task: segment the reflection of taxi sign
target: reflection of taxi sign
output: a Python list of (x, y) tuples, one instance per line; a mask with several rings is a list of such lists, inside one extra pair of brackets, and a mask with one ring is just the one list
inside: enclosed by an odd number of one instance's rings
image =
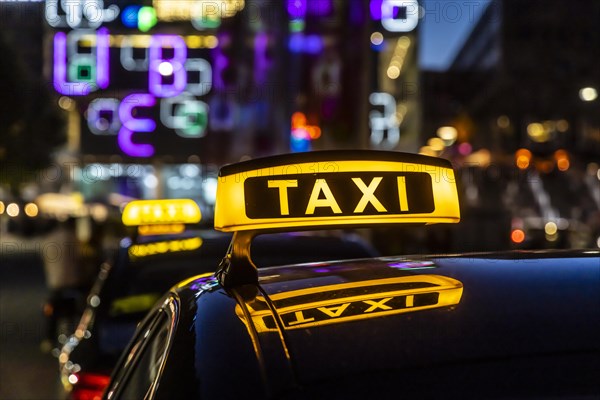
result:
[(198, 206), (192, 199), (170, 199), (168, 200), (149, 200), (133, 201), (127, 204), (122, 215), (122, 220), (124, 225), (129, 226), (161, 225), (191, 224), (198, 223), (201, 219), (201, 214)]
[(193, 237), (195, 238), (179, 239), (173, 240), (139, 244), (135, 244), (130, 247), (128, 251), (129, 256), (133, 258), (139, 258), (152, 255), (196, 250), (202, 246), (202, 239), (198, 237)]
[[(259, 332), (268, 331), (276, 331), (278, 328), (271, 309), (274, 305), (283, 328), (287, 330), (305, 328), (373, 318), (457, 305), (462, 297), (463, 287), (461, 282), (448, 277), (437, 275), (416, 275), (409, 276), (379, 279), (331, 285), (279, 293), (268, 296), (273, 305), (268, 305), (264, 298), (260, 296), (247, 304), (249, 313), (254, 325)], [(236, 311), (238, 317), (245, 321), (244, 313), (237, 306)]]
[(339, 226), (405, 223), (422, 223), (459, 222), (460, 216), (455, 179), (451, 164), (446, 160), (406, 153), (367, 151), (329, 151), (278, 156), (234, 164), (221, 169), (218, 185), (215, 212), (215, 228), (224, 231), (237, 231), (267, 229), (314, 228)]

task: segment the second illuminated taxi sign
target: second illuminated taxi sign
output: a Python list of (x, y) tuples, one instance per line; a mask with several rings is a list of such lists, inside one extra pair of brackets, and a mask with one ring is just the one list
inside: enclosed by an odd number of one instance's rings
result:
[(445, 160), (411, 154), (365, 151), (338, 151), (309, 153), (274, 157), (237, 164), (222, 169), (218, 186), (215, 216), (215, 228), (226, 231), (299, 227), (311, 228), (323, 226), (372, 224), (377, 223), (423, 223), (456, 222), (460, 219), (456, 186), (451, 165)]
[(127, 204), (123, 211), (122, 218), (123, 224), (127, 226), (162, 225), (170, 224), (178, 231), (183, 230), (176, 224), (191, 224), (198, 223), (201, 219), (201, 215), (199, 207), (193, 200), (187, 199), (170, 199), (166, 200), (145, 200), (133, 201)]

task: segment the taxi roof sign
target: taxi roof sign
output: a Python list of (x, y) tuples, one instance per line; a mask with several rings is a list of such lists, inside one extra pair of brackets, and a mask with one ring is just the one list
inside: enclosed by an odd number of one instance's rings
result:
[(201, 218), (201, 212), (196, 202), (190, 199), (169, 199), (165, 200), (140, 200), (132, 201), (125, 206), (122, 216), (123, 225), (130, 226), (157, 225), (172, 224), (192, 224), (200, 222)]
[(459, 202), (454, 174), (450, 162), (443, 159), (407, 153), (360, 150), (350, 151), (325, 151), (268, 157), (225, 166), (220, 170), (215, 209), (215, 230), (228, 231), (316, 229), (381, 224), (414, 223), (455, 223), (460, 221)]

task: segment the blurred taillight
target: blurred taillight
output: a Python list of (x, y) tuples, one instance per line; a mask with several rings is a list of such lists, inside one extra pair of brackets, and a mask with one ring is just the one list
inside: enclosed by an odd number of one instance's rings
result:
[(100, 400), (105, 389), (108, 385), (110, 381), (110, 376), (100, 374), (84, 373), (75, 374), (73, 385), (73, 389), (71, 393), (71, 400)]

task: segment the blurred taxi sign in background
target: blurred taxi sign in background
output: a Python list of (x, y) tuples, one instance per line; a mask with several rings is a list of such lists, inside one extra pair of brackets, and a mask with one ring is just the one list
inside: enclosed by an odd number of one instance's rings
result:
[[(123, 210), (122, 219), (123, 224), (127, 226), (168, 225), (187, 224), (192, 224), (200, 222), (201, 218), (201, 213), (197, 203), (190, 199), (171, 199), (167, 200), (151, 200), (133, 201), (127, 204)], [(151, 227), (146, 230), (151, 231)], [(179, 230), (179, 227), (174, 228)]]
[(430, 224), (437, 223), (457, 223), (460, 219), (459, 204), (454, 174), (450, 162), (442, 159), (412, 154), (393, 152), (355, 150), (351, 151), (328, 151), (269, 157), (225, 166), (220, 170), (215, 211), (215, 228), (224, 231), (279, 229), (285, 230), (304, 229), (318, 229), (322, 227), (404, 223)]

